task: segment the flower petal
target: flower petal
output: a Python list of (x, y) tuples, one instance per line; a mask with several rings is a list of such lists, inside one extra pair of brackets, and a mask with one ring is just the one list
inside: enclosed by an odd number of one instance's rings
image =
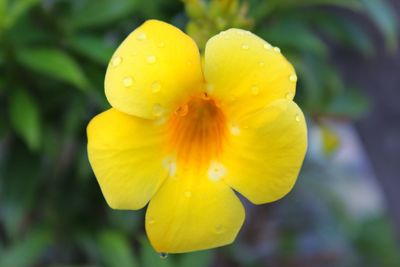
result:
[(158, 126), (151, 121), (142, 119), (122, 113), (117, 110), (112, 108), (96, 116), (89, 124), (87, 129), (88, 141), (88, 152), (89, 160), (99, 183), (106, 200), (110, 207), (117, 209), (140, 209), (149, 201), (168, 174), (168, 170), (163, 166), (162, 161), (165, 156), (162, 149), (163, 137)]
[(149, 238), (153, 246), (158, 252), (179, 253), (211, 248), (225, 245), (233, 242), (244, 220), (244, 209), (240, 201), (233, 191), (222, 181), (212, 181), (204, 176), (193, 174), (191, 175), (167, 179), (155, 196), (150, 202), (146, 215), (146, 230)]
[(140, 117), (151, 119), (161, 116), (176, 108), (191, 95), (200, 90), (203, 79), (200, 60), (199, 51), (193, 40), (177, 28), (169, 24), (155, 20), (149, 20), (135, 30), (126, 38), (113, 55), (107, 70), (105, 81), (105, 92), (108, 100), (113, 107), (123, 112)]
[(296, 180), (303, 161), (307, 145), (307, 132), (305, 120), (302, 112), (298, 106), (293, 102), (289, 100), (278, 100), (273, 102), (265, 108), (244, 118), (237, 122), (235, 130), (232, 133), (229, 144), (224, 152), (224, 157), (221, 161), (226, 167), (228, 174), (224, 181), (255, 204), (260, 204), (274, 201), (286, 195), (292, 188)]
[(293, 67), (280, 52), (279, 48), (275, 48), (257, 36), (247, 31), (236, 29), (230, 29), (211, 38), (206, 45), (205, 56), (205, 66), (204, 71), (209, 94), (218, 99), (228, 116), (239, 116), (249, 111), (258, 109), (275, 100), (284, 98), (292, 100), (294, 96), (297, 78)]

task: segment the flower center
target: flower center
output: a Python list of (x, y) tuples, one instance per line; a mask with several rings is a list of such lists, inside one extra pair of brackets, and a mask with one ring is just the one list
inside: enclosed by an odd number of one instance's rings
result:
[(226, 138), (227, 129), (225, 116), (222, 110), (218, 107), (217, 102), (206, 94), (191, 98), (188, 102), (177, 109), (171, 117), (168, 123), (168, 130), (170, 141), (170, 149), (175, 153), (178, 164), (195, 166), (201, 168), (208, 166), (212, 160), (217, 160), (222, 151)]

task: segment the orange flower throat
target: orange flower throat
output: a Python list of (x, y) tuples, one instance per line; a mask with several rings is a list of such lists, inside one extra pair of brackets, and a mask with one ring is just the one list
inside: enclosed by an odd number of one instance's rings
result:
[(170, 141), (170, 148), (174, 153), (178, 162), (184, 166), (192, 165), (202, 168), (208, 166), (211, 161), (217, 159), (221, 154), (227, 135), (226, 117), (215, 100), (211, 98), (205, 93), (204, 95), (191, 98), (188, 102), (177, 109), (171, 117), (168, 123), (168, 130)]

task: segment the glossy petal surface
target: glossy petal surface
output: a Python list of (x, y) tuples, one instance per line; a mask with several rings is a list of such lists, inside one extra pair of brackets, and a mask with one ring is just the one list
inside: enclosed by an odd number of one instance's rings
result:
[(305, 155), (307, 144), (307, 132), (305, 120), (302, 112), (298, 106), (293, 102), (289, 100), (278, 100), (273, 102), (265, 108), (254, 113), (250, 113), (237, 122), (236, 129), (231, 136), (229, 143), (226, 147), (222, 161), (228, 173), (225, 180), (227, 183), (255, 204), (260, 204), (274, 201), (281, 198), (291, 190), (296, 180)]
[(142, 119), (122, 113), (117, 110), (112, 108), (96, 116), (90, 123), (87, 130), (88, 138), (88, 152), (89, 160), (108, 204), (115, 209), (139, 209), (145, 206), (150, 199), (154, 194), (168, 174), (168, 169), (162, 163), (165, 156), (162, 149), (164, 141), (162, 132), (160, 127), (149, 120)]
[(108, 100), (113, 107), (123, 112), (140, 117), (152, 119), (166, 115), (175, 109), (190, 96), (201, 90), (203, 79), (198, 48), (192, 39), (177, 28), (169, 24), (154, 19), (146, 22), (131, 33), (118, 48), (111, 59), (105, 78), (105, 92)]
[(204, 70), (208, 93), (220, 101), (222, 107), (226, 112), (229, 117), (237, 118), (251, 111), (259, 109), (277, 99), (293, 99), (295, 92), (297, 77), (292, 66), (280, 52), (279, 48), (275, 48), (257, 36), (247, 31), (236, 29), (230, 29), (211, 38), (206, 45), (205, 56), (205, 65)]
[(188, 174), (167, 179), (150, 203), (146, 215), (146, 231), (153, 246), (158, 252), (179, 253), (211, 248), (229, 244), (234, 240), (244, 220), (244, 208), (235, 194), (223, 181), (211, 181), (204, 172), (204, 174)]

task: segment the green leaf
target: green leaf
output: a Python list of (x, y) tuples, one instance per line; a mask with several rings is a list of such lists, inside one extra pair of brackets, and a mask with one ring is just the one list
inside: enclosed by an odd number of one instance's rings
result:
[(275, 24), (274, 27), (265, 27), (260, 30), (258, 34), (273, 44), (282, 47), (288, 47), (295, 50), (302, 51), (307, 51), (321, 55), (327, 54), (327, 49), (325, 45), (310, 29), (303, 21), (288, 19)]
[(18, 62), (25, 67), (37, 72), (59, 80), (67, 82), (82, 90), (86, 90), (88, 88), (89, 84), (83, 72), (78, 64), (74, 59), (64, 52), (60, 50), (52, 48), (38, 48), (34, 49), (19, 49), (16, 54)]
[(41, 123), (38, 106), (36, 102), (26, 91), (22, 90), (16, 90), (11, 96), (9, 108), (9, 113), (11, 124), (14, 130), (26, 143), (30, 149), (35, 150), (39, 148), (41, 141)]
[(337, 116), (341, 116), (353, 118), (358, 118), (364, 114), (369, 109), (370, 105), (369, 101), (360, 91), (352, 88), (347, 89), (341, 94), (334, 98), (329, 102), (325, 108), (327, 113), (331, 115)]
[(103, 262), (106, 267), (133, 267), (138, 266), (133, 250), (126, 237), (118, 232), (108, 231), (104, 231), (99, 235), (98, 245)]
[(94, 61), (103, 65), (106, 65), (110, 59), (116, 47), (112, 47), (106, 44), (106, 42), (98, 37), (94, 36), (76, 36), (72, 38), (66, 43), (70, 46), (71, 50), (72, 49), (84, 56)]
[(135, 9), (136, 5), (136, 1), (128, 0), (121, 0), (117, 1), (111, 0), (98, 0), (94, 1), (90, 0), (85, 0), (87, 1), (82, 1), (80, 10), (75, 10), (75, 12), (71, 14), (65, 22), (67, 26), (71, 26), (74, 28), (85, 28), (102, 26), (122, 18), (126, 16), (131, 13)]
[(159, 254), (156, 252), (154, 250), (146, 237), (142, 237), (140, 240), (141, 248), (141, 259), (142, 267), (171, 267), (176, 265), (174, 264), (173, 260), (174, 260), (170, 255), (166, 258), (161, 258)]
[(389, 3), (383, 0), (361, 0), (365, 7), (367, 12), (375, 23), (379, 29), (383, 34), (385, 38), (386, 42), (388, 48), (393, 51), (397, 46), (397, 30), (398, 22), (395, 14), (392, 8)]
[(15, 267), (21, 267), (34, 266), (41, 257), (44, 251), (49, 244), (51, 239), (50, 237), (50, 233), (44, 230), (30, 230), (25, 238), (7, 249), (1, 252), (0, 257), (0, 266)]
[(181, 267), (199, 267), (210, 266), (212, 259), (212, 254), (210, 250), (207, 250), (198, 252), (191, 253), (187, 253), (182, 255), (178, 266)]
[(29, 9), (39, 3), (39, 0), (15, 0), (13, 1), (8, 1), (12, 3), (13, 4), (9, 4), (9, 7), (6, 12), (5, 23), (5, 27), (7, 28), (11, 28), (16, 22), (19, 18), (29, 11)]

